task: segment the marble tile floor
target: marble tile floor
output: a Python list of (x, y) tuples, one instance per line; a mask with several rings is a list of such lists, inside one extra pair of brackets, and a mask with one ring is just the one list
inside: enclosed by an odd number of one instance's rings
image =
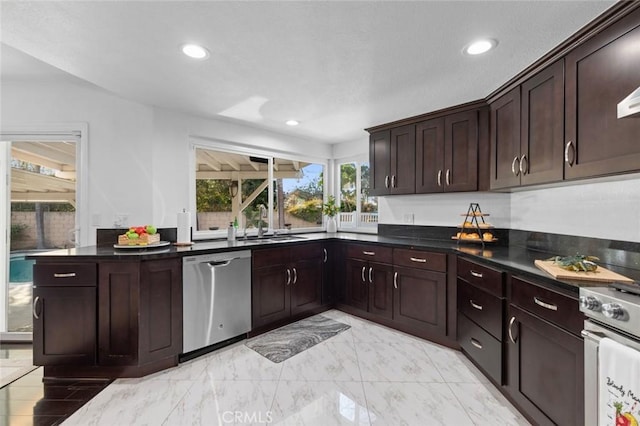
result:
[(228, 424), (339, 425), (413, 425), (420, 426), (443, 425), (525, 425), (529, 424), (468, 360), (459, 352), (383, 327), (336, 310), (321, 314), (350, 325), (349, 329), (278, 364), (272, 362), (248, 348), (241, 342), (182, 364), (177, 367), (139, 379), (117, 379), (64, 421), (63, 425), (224, 425)]
[[(261, 424), (308, 425), (452, 425), (528, 425), (526, 421), (467, 359), (460, 353), (335, 310), (321, 314), (350, 325), (349, 329), (277, 365), (245, 346), (243, 341), (166, 371), (138, 379), (119, 379), (105, 388), (103, 383), (43, 384), (41, 367), (0, 390), (0, 425), (171, 425)], [(23, 353), (9, 351), (7, 358), (21, 358)]]

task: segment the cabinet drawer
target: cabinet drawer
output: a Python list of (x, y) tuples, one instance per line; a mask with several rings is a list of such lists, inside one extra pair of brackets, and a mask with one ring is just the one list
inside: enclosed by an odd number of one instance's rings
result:
[(352, 244), (347, 247), (347, 258), (375, 261), (377, 262), (391, 264), (393, 256), (392, 255), (393, 250), (391, 248), (374, 245)]
[(458, 320), (457, 340), (464, 351), (491, 377), (499, 384), (503, 385), (502, 364), (502, 343), (496, 339), (464, 315), (459, 313)]
[(504, 285), (503, 274), (502, 272), (468, 260), (458, 257), (457, 266), (457, 271), (458, 277), (499, 297), (504, 296)]
[(268, 249), (254, 250), (252, 251), (253, 263), (253, 267), (257, 268), (269, 266), (287, 264), (289, 257), (289, 249), (285, 248), (280, 248), (276, 249)]
[(446, 254), (406, 249), (393, 249), (393, 264), (397, 266), (402, 266), (430, 270), (440, 272), (446, 272)]
[(521, 279), (513, 277), (511, 280), (511, 303), (522, 308), (575, 334), (579, 336), (583, 326), (584, 317), (579, 308), (579, 304), (577, 298), (573, 298), (539, 286)]
[(323, 259), (324, 255), (322, 249), (322, 245), (319, 243), (309, 243), (305, 244), (302, 244), (291, 247), (292, 261), (315, 259)]
[(458, 280), (457, 295), (458, 310), (483, 328), (497, 339), (502, 341), (503, 313), (503, 300), (461, 280)]
[(33, 272), (34, 282), (34, 286), (96, 286), (97, 280), (97, 265), (94, 263), (56, 263), (42, 264), (37, 262), (34, 266)]

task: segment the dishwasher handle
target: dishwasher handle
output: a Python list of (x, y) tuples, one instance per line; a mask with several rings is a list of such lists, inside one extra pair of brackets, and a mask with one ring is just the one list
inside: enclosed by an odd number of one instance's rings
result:
[(218, 267), (223, 267), (228, 266), (231, 262), (233, 260), (224, 260), (226, 261), (221, 261), (207, 262), (209, 266), (213, 268)]

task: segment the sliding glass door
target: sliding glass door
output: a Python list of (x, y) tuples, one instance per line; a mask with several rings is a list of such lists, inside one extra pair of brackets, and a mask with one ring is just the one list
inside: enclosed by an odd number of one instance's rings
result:
[(44, 251), (75, 246), (76, 226), (77, 180), (76, 167), (77, 140), (48, 140), (41, 138), (37, 140), (5, 140), (1, 142), (0, 165), (3, 182), (0, 195), (4, 201), (0, 218), (9, 230), (3, 237), (0, 261), (1, 279), (0, 283), (2, 310), (3, 315), (0, 319), (0, 331), (5, 336), (26, 338), (32, 331), (31, 305), (32, 301), (32, 260), (26, 259), (29, 254)]

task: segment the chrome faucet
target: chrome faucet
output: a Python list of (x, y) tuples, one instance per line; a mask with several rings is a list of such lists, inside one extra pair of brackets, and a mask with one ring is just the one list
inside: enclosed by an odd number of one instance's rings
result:
[(267, 212), (267, 211), (266, 207), (262, 204), (261, 204), (257, 207), (259, 207), (258, 230), (258, 238), (262, 238), (264, 235), (264, 230), (262, 226), (262, 218), (266, 216)]

